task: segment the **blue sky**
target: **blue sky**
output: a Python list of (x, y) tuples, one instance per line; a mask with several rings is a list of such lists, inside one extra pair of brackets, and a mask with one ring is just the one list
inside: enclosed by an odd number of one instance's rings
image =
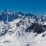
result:
[(8, 9), (12, 11), (13, 12), (18, 12), (27, 13), (31, 13), (35, 15), (42, 15), (46, 14), (46, 0), (0, 0), (0, 11), (1, 13), (4, 9)]

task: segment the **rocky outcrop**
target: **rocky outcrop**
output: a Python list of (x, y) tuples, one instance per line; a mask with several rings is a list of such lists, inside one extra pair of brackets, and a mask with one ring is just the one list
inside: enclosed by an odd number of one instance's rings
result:
[(32, 26), (28, 27), (25, 31), (26, 32), (31, 32), (33, 29), (33, 33), (35, 33), (35, 32), (39, 34), (40, 33), (44, 32), (46, 29), (46, 25), (40, 25), (37, 23), (32, 23)]

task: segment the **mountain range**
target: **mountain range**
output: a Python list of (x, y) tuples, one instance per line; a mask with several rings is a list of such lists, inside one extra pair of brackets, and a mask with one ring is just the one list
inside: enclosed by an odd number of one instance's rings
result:
[(46, 46), (46, 15), (40, 16), (34, 15), (30, 13), (24, 14), (20, 12), (16, 12), (14, 13), (9, 10), (6, 10), (6, 9), (2, 12), (0, 12), (0, 46)]

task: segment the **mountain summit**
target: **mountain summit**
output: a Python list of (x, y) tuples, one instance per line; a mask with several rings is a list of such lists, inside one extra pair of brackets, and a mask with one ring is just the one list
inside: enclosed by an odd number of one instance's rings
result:
[(25, 14), (21, 13), (22, 12), (17, 12), (13, 13), (9, 10), (6, 10), (5, 8), (4, 12), (0, 12), (0, 21), (4, 20), (2, 21), (6, 22), (6, 21), (10, 22), (14, 20), (19, 18), (22, 19), (26, 19), (27, 17), (28, 21), (29, 21), (33, 20), (31, 21), (37, 23), (42, 23), (46, 21), (46, 15), (41, 16), (37, 16), (29, 13)]

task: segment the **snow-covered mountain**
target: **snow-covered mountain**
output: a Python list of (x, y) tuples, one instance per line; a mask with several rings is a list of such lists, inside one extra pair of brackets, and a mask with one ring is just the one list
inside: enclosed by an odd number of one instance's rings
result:
[(37, 16), (29, 13), (25, 14), (21, 13), (22, 12), (18, 12), (12, 13), (10, 10), (6, 10), (5, 8), (4, 12), (0, 12), (0, 46), (46, 46), (46, 15), (42, 16)]
[(31, 22), (31, 21), (37, 23), (41, 23), (41, 24), (45, 22), (46, 20), (46, 15), (42, 16), (37, 16), (29, 13), (25, 14), (21, 13), (22, 12), (17, 12), (13, 13), (9, 10), (6, 10), (6, 9), (2, 12), (0, 12), (0, 21), (4, 20), (2, 21), (7, 22), (5, 21), (10, 22), (14, 20), (19, 18), (24, 20), (25, 19), (26, 19)]

